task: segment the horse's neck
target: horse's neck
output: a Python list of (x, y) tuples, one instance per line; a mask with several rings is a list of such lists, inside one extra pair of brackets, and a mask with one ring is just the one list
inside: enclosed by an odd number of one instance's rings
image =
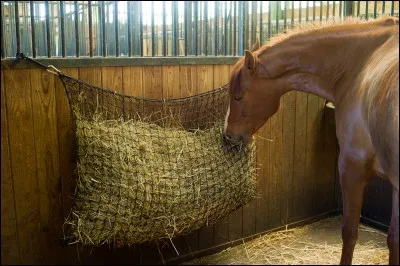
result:
[(304, 38), (304, 42), (295, 39), (297, 48), (297, 58), (293, 61), (297, 63), (296, 69), (288, 79), (289, 83), (289, 90), (296, 90), (311, 93), (322, 97), (334, 102), (344, 94), (357, 87), (358, 77), (362, 70), (366, 61), (374, 51), (391, 37), (390, 29), (377, 27), (377, 30), (363, 31), (349, 31), (348, 34), (336, 34), (333, 32), (330, 36), (325, 33), (320, 36), (316, 35), (309, 38)]

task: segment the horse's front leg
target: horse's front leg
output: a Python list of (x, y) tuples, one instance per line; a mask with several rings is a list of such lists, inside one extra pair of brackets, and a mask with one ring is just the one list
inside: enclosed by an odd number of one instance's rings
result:
[(399, 191), (395, 188), (393, 186), (392, 207), (392, 212), (391, 221), (388, 234), (387, 241), (388, 246), (389, 250), (389, 264), (394, 265), (399, 265), (399, 196)]
[(339, 156), (339, 170), (343, 204), (343, 213), (342, 236), (342, 251), (340, 265), (350, 265), (352, 262), (353, 254), (358, 235), (358, 227), (362, 206), (364, 190), (368, 180), (366, 171), (363, 163)]

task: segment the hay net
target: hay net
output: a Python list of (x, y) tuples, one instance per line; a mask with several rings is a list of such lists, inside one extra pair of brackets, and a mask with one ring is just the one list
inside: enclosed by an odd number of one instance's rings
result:
[(116, 247), (173, 238), (179, 235), (187, 234), (219, 219), (251, 200), (255, 195), (256, 188), (254, 144), (243, 146), (233, 146), (225, 141), (222, 134), (224, 117), (227, 109), (228, 99), (228, 85), (209, 92), (189, 97), (176, 99), (148, 99), (122, 95), (115, 92), (87, 84), (61, 73), (59, 75), (65, 87), (71, 108), (77, 140), (78, 154), (77, 173), (78, 177), (73, 208), (64, 225), (64, 235), (68, 242), (95, 246), (112, 242)]

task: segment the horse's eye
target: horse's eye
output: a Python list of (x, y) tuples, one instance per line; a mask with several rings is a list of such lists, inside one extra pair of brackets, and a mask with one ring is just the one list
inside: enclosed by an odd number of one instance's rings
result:
[(240, 101), (243, 97), (244, 96), (234, 96), (234, 98), (236, 101)]

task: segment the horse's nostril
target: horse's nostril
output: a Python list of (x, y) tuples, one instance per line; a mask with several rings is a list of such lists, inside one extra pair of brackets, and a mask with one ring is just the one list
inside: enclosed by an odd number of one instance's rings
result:
[(225, 133), (224, 135), (227, 140), (231, 141), (232, 140), (232, 136), (228, 133)]

